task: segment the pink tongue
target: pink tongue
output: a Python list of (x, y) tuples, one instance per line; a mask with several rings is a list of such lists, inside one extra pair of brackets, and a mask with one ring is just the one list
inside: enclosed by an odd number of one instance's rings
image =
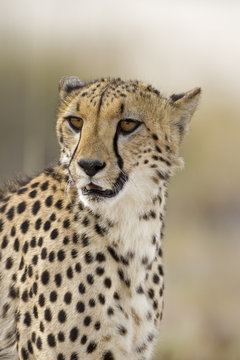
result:
[(97, 190), (102, 190), (102, 188), (92, 183), (88, 184), (88, 186), (90, 189)]

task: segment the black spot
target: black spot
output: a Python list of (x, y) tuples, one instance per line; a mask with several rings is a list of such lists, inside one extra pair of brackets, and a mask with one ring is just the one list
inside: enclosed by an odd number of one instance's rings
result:
[(6, 209), (7, 205), (6, 203), (5, 205), (3, 205), (0, 209), (0, 213), (4, 213)]
[(8, 240), (7, 236), (4, 236), (2, 242), (1, 247), (2, 249), (6, 248), (8, 244)]
[(45, 303), (45, 298), (43, 294), (40, 294), (38, 301), (39, 305), (42, 307), (44, 307)]
[(74, 353), (71, 354), (70, 360), (78, 360), (79, 358), (78, 359), (78, 354), (74, 352)]
[(114, 313), (114, 311), (112, 307), (109, 307), (107, 310), (107, 314), (110, 316), (112, 316)]
[(52, 320), (52, 316), (51, 311), (49, 308), (46, 308), (44, 312), (44, 316), (46, 321), (50, 322)]
[(70, 224), (70, 220), (69, 219), (65, 219), (63, 222), (63, 227), (67, 229), (68, 227), (69, 229)]
[(91, 285), (94, 283), (94, 279), (93, 275), (89, 274), (88, 274), (86, 278), (88, 283)]
[(32, 259), (32, 264), (35, 265), (37, 264), (38, 260), (38, 256), (36, 255), (34, 255)]
[(62, 311), (59, 311), (58, 315), (58, 319), (60, 323), (64, 323), (66, 320), (67, 316), (65, 311), (64, 310), (60, 310)]
[(32, 207), (32, 211), (33, 215), (36, 215), (38, 212), (40, 208), (40, 201), (36, 201), (33, 205)]
[(82, 234), (81, 240), (82, 238), (82, 243), (83, 247), (85, 247), (89, 245), (89, 239), (86, 234)]
[(157, 152), (162, 153), (162, 151), (159, 146), (156, 145), (155, 148)]
[(21, 230), (24, 235), (28, 230), (29, 226), (29, 220), (24, 221), (21, 225)]
[(14, 207), (11, 207), (6, 214), (6, 215), (9, 221), (10, 220), (11, 221), (13, 219), (14, 215), (15, 212)]
[(8, 257), (6, 261), (5, 269), (6, 267), (6, 269), (10, 269), (13, 265), (13, 259), (10, 257)]
[(88, 264), (93, 262), (93, 257), (91, 253), (89, 252), (88, 251), (85, 255), (85, 262), (88, 263)]
[(43, 239), (41, 236), (38, 241), (38, 246), (41, 247), (43, 243)]
[(100, 293), (98, 296), (99, 301), (103, 306), (105, 303), (105, 296), (104, 295)]
[(57, 287), (60, 287), (62, 282), (62, 278), (61, 273), (60, 275), (59, 273), (55, 275), (55, 282)]
[(4, 231), (3, 230), (3, 222), (1, 218), (0, 220), (0, 232)]
[(78, 251), (76, 249), (72, 249), (71, 254), (71, 255), (73, 259), (77, 257), (78, 255)]
[(35, 229), (38, 230), (40, 229), (42, 222), (42, 221), (40, 218), (36, 220), (38, 221), (35, 222)]
[(149, 289), (148, 291), (148, 295), (152, 300), (154, 297), (154, 290), (153, 289)]
[(90, 222), (87, 216), (85, 216), (82, 222), (82, 223), (86, 228), (88, 226)]
[(41, 276), (41, 280), (44, 285), (48, 284), (49, 280), (49, 273), (46, 269), (42, 274)]
[(72, 294), (69, 292), (67, 292), (64, 296), (64, 301), (66, 304), (70, 304), (72, 300)]
[(112, 247), (108, 246), (107, 248), (109, 252), (115, 261), (117, 262), (121, 261), (119, 259), (119, 257), (115, 251)]
[(102, 357), (102, 360), (114, 360), (114, 357), (111, 351), (108, 351), (104, 353)]
[(47, 181), (43, 183), (40, 188), (41, 188), (42, 191), (44, 191), (48, 189), (49, 183), (48, 181)]
[(65, 236), (63, 240), (63, 244), (66, 245), (70, 242), (70, 240), (68, 236)]
[(110, 278), (105, 278), (104, 283), (105, 287), (110, 288), (111, 288), (111, 285), (112, 283)]
[(79, 263), (78, 262), (75, 266), (75, 271), (79, 273), (81, 272), (81, 264)]
[(79, 288), (78, 288), (80, 293), (83, 294), (84, 294), (86, 290), (85, 289), (85, 285), (82, 283), (80, 283)]
[(53, 202), (53, 199), (51, 195), (47, 197), (45, 201), (45, 205), (48, 207), (51, 207)]
[(61, 353), (60, 352), (57, 356), (57, 360), (65, 360), (65, 356)]
[(51, 239), (53, 240), (57, 238), (58, 234), (59, 234), (58, 229), (54, 229), (54, 231), (53, 229), (50, 235)]
[(160, 265), (159, 264), (158, 269), (159, 275), (162, 276), (164, 275), (163, 267)]
[(152, 134), (152, 138), (155, 140), (158, 140), (158, 136), (156, 134)]
[(21, 350), (22, 359), (25, 360), (27, 360), (29, 357), (28, 351), (23, 347)]
[(53, 334), (49, 334), (47, 338), (48, 343), (50, 347), (55, 347), (56, 346), (56, 342), (55, 338)]
[(24, 302), (27, 302), (28, 300), (28, 292), (26, 289), (22, 294), (22, 296), (21, 297)]
[(37, 238), (33, 237), (30, 242), (30, 246), (33, 248), (37, 247), (36, 246), (36, 239)]
[(141, 285), (136, 288), (136, 292), (139, 294), (143, 294), (144, 292), (144, 291)]
[(126, 335), (127, 331), (127, 330), (124, 326), (120, 325), (118, 327), (119, 334), (123, 336)]
[(26, 208), (26, 204), (23, 200), (23, 202), (19, 203), (17, 207), (17, 212), (20, 214), (24, 212)]
[(83, 335), (81, 339), (81, 344), (84, 344), (82, 345), (86, 344), (87, 340), (87, 336), (85, 335)]
[(120, 300), (120, 297), (118, 293), (116, 292), (114, 292), (113, 296), (115, 300)]
[(26, 192), (27, 190), (26, 186), (25, 188), (23, 188), (19, 189), (17, 193), (20, 195)]
[(46, 259), (47, 255), (47, 249), (44, 247), (41, 252), (41, 257), (43, 260)]
[(96, 274), (100, 276), (102, 276), (103, 275), (105, 271), (104, 268), (103, 268), (99, 266), (99, 267), (96, 268)]
[(28, 248), (29, 246), (27, 241), (25, 241), (25, 242), (22, 249), (24, 251), (22, 252), (26, 254), (28, 250)]
[(78, 301), (80, 302), (77, 302), (76, 306), (76, 310), (80, 313), (83, 313), (85, 310), (85, 305), (82, 301)]
[(99, 224), (95, 224), (95, 229), (97, 233), (98, 234), (102, 236), (104, 236), (106, 234), (107, 230), (106, 228), (100, 226)]
[(89, 326), (92, 320), (90, 316), (86, 316), (84, 319), (84, 324), (85, 326)]
[(49, 298), (51, 302), (55, 302), (57, 299), (57, 295), (56, 291), (52, 291), (50, 294)]
[(52, 213), (50, 217), (50, 221), (55, 221), (56, 220), (56, 216), (55, 213)]
[(97, 252), (96, 259), (98, 262), (104, 262), (106, 259), (105, 255), (103, 253), (99, 252), (98, 254)]
[(157, 284), (159, 283), (160, 279), (158, 275), (156, 274), (154, 274), (153, 277), (153, 282)]
[(33, 349), (32, 344), (30, 340), (29, 339), (27, 345), (28, 343), (28, 349), (29, 353), (33, 354)]
[(11, 286), (9, 290), (9, 297), (12, 297), (10, 298), (15, 299), (19, 297), (19, 290), (17, 289), (13, 286)]
[(55, 204), (55, 207), (59, 209), (60, 211), (62, 209), (63, 205), (63, 204), (62, 200), (58, 200)]
[(73, 236), (72, 240), (74, 244), (75, 242), (75, 244), (78, 243), (79, 237), (77, 233), (74, 233)]
[(38, 191), (34, 190), (29, 193), (29, 197), (34, 198), (36, 197), (37, 193), (37, 192)]
[(65, 338), (65, 336), (63, 332), (59, 332), (58, 335), (58, 341), (60, 342), (64, 342)]
[(31, 317), (29, 312), (26, 312), (24, 315), (24, 321), (23, 321), (26, 326), (29, 327), (30, 327), (31, 323)]
[(94, 352), (97, 347), (97, 344), (94, 342), (90, 342), (87, 348), (87, 353), (91, 353)]
[(71, 279), (73, 278), (73, 271), (71, 267), (68, 268), (66, 273), (68, 278)]
[(78, 337), (79, 332), (77, 327), (73, 327), (75, 328), (72, 328), (70, 332), (69, 337), (72, 342), (76, 341), (76, 340)]
[(59, 261), (63, 261), (65, 258), (65, 254), (64, 250), (59, 250), (57, 254), (57, 256)]
[(43, 226), (44, 230), (44, 231), (48, 231), (49, 230), (51, 226), (51, 222), (50, 221), (46, 221), (44, 224), (44, 228)]

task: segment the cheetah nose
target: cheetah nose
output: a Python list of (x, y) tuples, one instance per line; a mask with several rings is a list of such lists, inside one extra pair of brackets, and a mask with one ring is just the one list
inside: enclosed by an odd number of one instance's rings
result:
[(88, 176), (92, 177), (106, 166), (106, 163), (98, 160), (90, 160), (90, 161), (82, 159), (78, 161), (78, 164), (84, 171)]

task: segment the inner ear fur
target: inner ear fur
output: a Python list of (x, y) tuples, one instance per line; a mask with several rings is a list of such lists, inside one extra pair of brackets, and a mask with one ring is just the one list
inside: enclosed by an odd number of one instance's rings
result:
[(178, 94), (174, 94), (170, 97), (169, 102), (171, 109), (170, 113), (171, 113), (170, 125), (173, 135), (178, 135), (180, 142), (188, 130), (190, 121), (197, 107), (200, 98), (201, 88), (195, 88), (185, 93)]
[(59, 83), (59, 94), (61, 99), (64, 100), (66, 96), (70, 94), (73, 91), (82, 88), (86, 85), (86, 83), (76, 76), (66, 76), (62, 78)]

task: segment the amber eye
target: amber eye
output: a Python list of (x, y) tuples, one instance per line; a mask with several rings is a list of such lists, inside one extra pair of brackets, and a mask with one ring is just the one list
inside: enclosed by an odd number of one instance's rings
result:
[(141, 122), (140, 122), (136, 120), (128, 119), (124, 119), (119, 122), (119, 130), (124, 134), (130, 133), (132, 132), (140, 126)]
[(68, 119), (67, 120), (71, 128), (76, 132), (80, 132), (83, 126), (83, 119), (76, 117), (70, 116), (66, 118)]

